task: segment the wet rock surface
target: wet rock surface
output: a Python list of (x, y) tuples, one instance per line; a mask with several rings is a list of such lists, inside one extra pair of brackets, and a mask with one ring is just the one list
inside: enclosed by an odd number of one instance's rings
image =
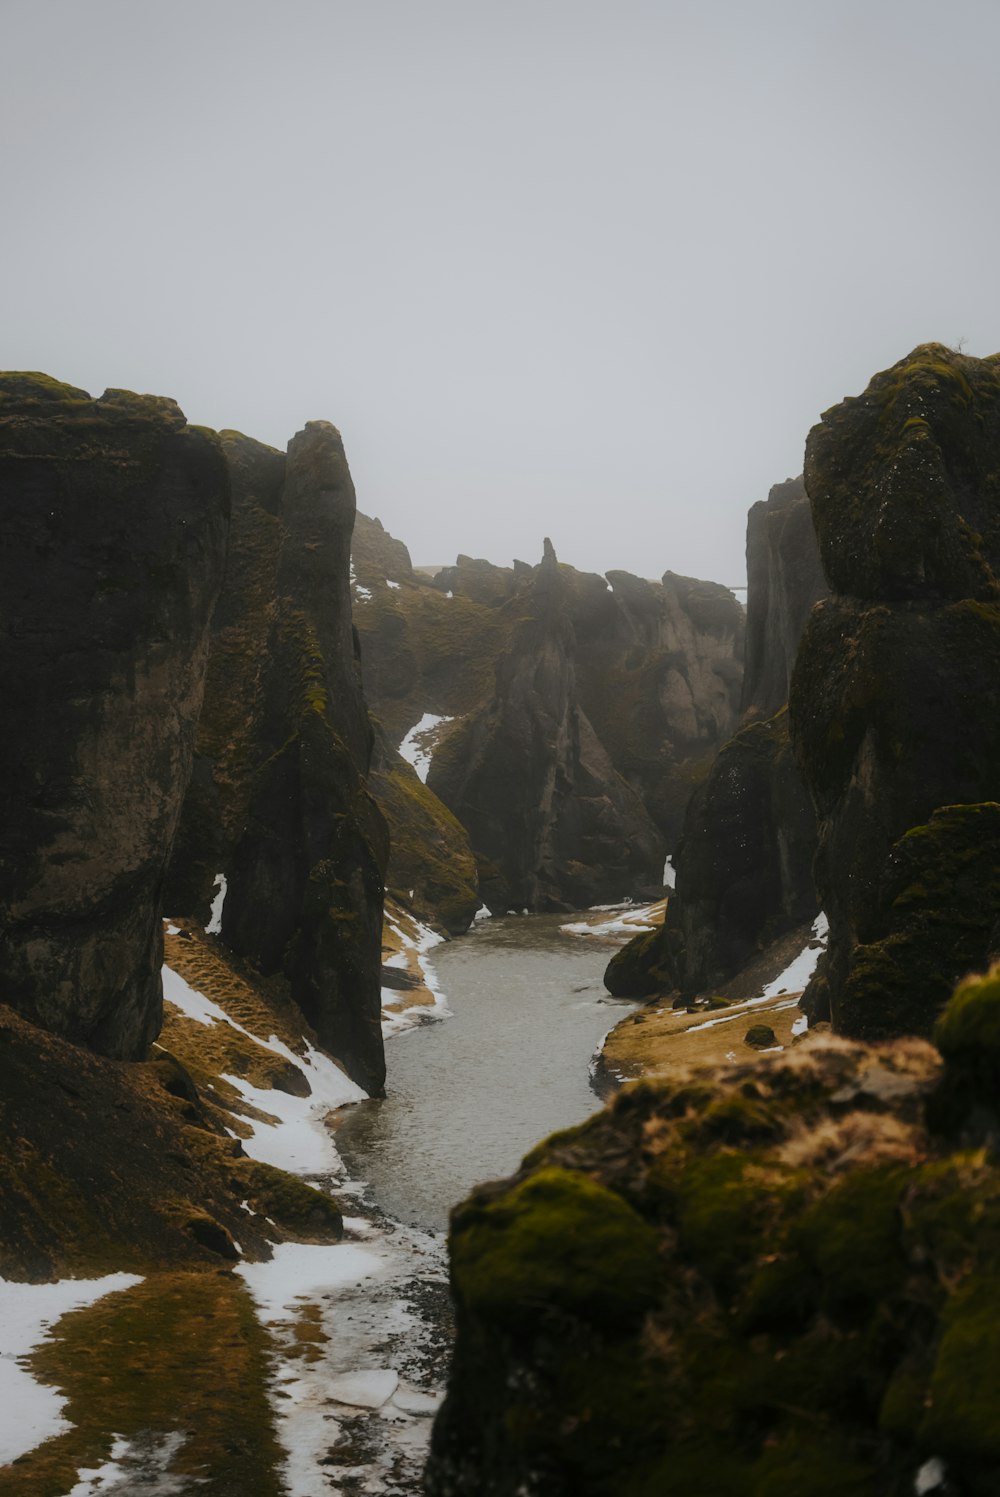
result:
[(4, 604), (0, 638), (0, 673), (6, 706), (0, 769), (0, 968), (4, 999), (44, 1027), (114, 1057), (140, 1056), (160, 1025), (160, 890), (189, 775), (205, 676), (209, 624), (222, 577), (229, 509), (229, 478), (215, 434), (189, 426), (174, 401), (109, 389), (99, 400), (42, 375), (0, 375), (0, 456), (5, 542), (0, 559)]
[(280, 974), (321, 1041), (368, 1091), (379, 1092), (385, 1077), (379, 1022), (379, 980), (383, 879), (388, 851), (386, 826), (366, 786), (373, 739), (364, 699), (351, 619), (350, 549), (355, 513), (354, 491), (338, 431), (326, 422), (311, 422), (291, 442), (286, 456), (236, 433), (224, 433), (223, 446), (233, 477), (233, 548), (212, 642), (206, 702), (199, 730), (198, 754), (168, 891), (174, 908), (206, 912), (215, 873), (225, 871), (227, 891), (222, 913), (222, 937), (237, 954), (252, 961), (264, 975)]
[[(1000, 794), (1000, 597), (995, 572), (1000, 521), (994, 455), (1000, 443), (1000, 378), (996, 359), (977, 360), (928, 344), (873, 380), (865, 394), (829, 411), (808, 438), (806, 472), (825, 568), (837, 592), (811, 616), (796, 663), (790, 705), (793, 739), (818, 815), (817, 891), (831, 921), (829, 955), (806, 996), (810, 1011), (849, 1035), (870, 1036), (928, 1031), (953, 981), (971, 966), (982, 966), (993, 952), (996, 906), (991, 873), (960, 912), (948, 887), (959, 888), (962, 864), (993, 845), (991, 802)], [(926, 871), (914, 868), (916, 844), (927, 857)]]

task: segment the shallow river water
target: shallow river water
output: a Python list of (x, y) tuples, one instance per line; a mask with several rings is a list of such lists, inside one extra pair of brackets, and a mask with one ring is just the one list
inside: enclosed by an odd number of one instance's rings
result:
[(370, 1183), (372, 1198), (383, 1211), (403, 1222), (435, 1230), (446, 1229), (449, 1211), (477, 1182), (509, 1175), (529, 1149), (554, 1130), (580, 1122), (602, 1105), (590, 1084), (589, 1067), (596, 1048), (631, 1005), (608, 998), (601, 976), (613, 949), (591, 938), (564, 935), (559, 928), (569, 916), (532, 916), (482, 920), (464, 937), (435, 949), (431, 960), (454, 1017), (399, 1034), (387, 1044), (387, 1097), (346, 1108), (337, 1126), (336, 1143), (351, 1174)]

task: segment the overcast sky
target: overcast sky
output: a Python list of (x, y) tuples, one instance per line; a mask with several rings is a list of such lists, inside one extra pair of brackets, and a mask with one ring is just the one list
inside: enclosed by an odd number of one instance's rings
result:
[(981, 355), (1000, 349), (998, 157), (999, 0), (690, 0), (9, 0), (0, 0), (1, 365), (42, 370), (98, 393), (110, 384), (174, 396), (191, 420), (283, 444), (308, 418), (328, 418), (342, 428), (362, 508), (406, 542), (416, 563), (449, 562), (459, 553), (536, 561), (547, 533), (562, 559), (592, 570), (622, 567), (653, 577), (668, 568), (733, 584), (744, 580), (745, 510), (775, 482), (800, 471), (805, 433), (821, 412), (922, 341), (937, 339)]

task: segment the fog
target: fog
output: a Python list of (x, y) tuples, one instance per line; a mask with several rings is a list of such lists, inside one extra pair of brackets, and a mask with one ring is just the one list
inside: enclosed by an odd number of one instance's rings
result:
[(279, 446), (308, 418), (328, 418), (342, 428), (362, 507), (408, 544), (416, 564), (451, 561), (459, 550), (501, 562), (538, 559), (544, 534), (572, 564), (656, 576), (666, 569), (741, 583), (746, 508), (801, 467), (804, 437), (821, 412), (921, 341), (936, 339), (981, 355), (999, 350), (995, 98), (1000, 10), (992, 1), (847, 3), (614, 0), (198, 0), (159, 5), (134, 0), (0, 0), (3, 367), (40, 369), (97, 393), (110, 384), (174, 396), (193, 422), (242, 430)]

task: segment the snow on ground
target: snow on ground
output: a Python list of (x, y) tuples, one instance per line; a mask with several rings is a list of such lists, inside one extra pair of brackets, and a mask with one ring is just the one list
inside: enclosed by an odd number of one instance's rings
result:
[(666, 889), (673, 891), (675, 884), (675, 873), (672, 854), (666, 857), (663, 874), (663, 884)]
[(221, 924), (223, 908), (227, 892), (227, 882), (223, 872), (215, 876), (214, 887), (217, 891), (212, 902), (209, 922), (205, 929), (207, 934), (221, 934)]
[[(799, 995), (807, 985), (814, 971), (820, 955), (825, 948), (829, 929), (827, 918), (822, 911), (813, 924), (809, 941), (783, 971), (764, 988), (760, 994), (735, 1006), (732, 1011), (690, 1027), (687, 1033), (706, 1029), (738, 1019), (749, 1009), (768, 1003), (777, 1011), (796, 1006)], [(792, 1034), (797, 1035), (807, 1032), (808, 1019), (804, 1015), (792, 1025)], [(775, 1002), (787, 994), (795, 995), (786, 1002)]]
[(178, 1432), (158, 1434), (152, 1431), (146, 1431), (132, 1440), (115, 1438), (109, 1459), (99, 1467), (80, 1469), (76, 1482), (66, 1497), (126, 1497), (141, 1490), (143, 1497), (184, 1497), (191, 1489), (188, 1473), (169, 1471), (175, 1456), (185, 1442), (185, 1434)]
[[(629, 900), (618, 904), (593, 906), (587, 913), (590, 918), (560, 925), (559, 930), (567, 935), (594, 937), (604, 939), (626, 937), (630, 938), (655, 928), (662, 921), (664, 909), (663, 900), (648, 906), (635, 906)], [(608, 913), (610, 918), (603, 920), (592, 918), (599, 913)]]
[(255, 1087), (243, 1077), (227, 1074), (223, 1077), (246, 1101), (275, 1121), (248, 1120), (254, 1135), (242, 1142), (248, 1156), (298, 1173), (319, 1174), (339, 1173), (341, 1164), (323, 1120), (338, 1107), (364, 1099), (368, 1095), (327, 1056), (305, 1041), (302, 1054), (298, 1054), (274, 1034), (266, 1042), (229, 1017), (222, 1007), (190, 986), (178, 973), (165, 965), (162, 970), (164, 998), (189, 1018), (205, 1024), (227, 1023), (261, 1048), (291, 1062), (305, 1074), (311, 1089), (309, 1097), (296, 1097), (276, 1089)]
[(382, 987), (382, 1033), (384, 1039), (423, 1024), (451, 1017), (451, 1010), (439, 985), (432, 965), (428, 959), (428, 953), (443, 942), (443, 937), (411, 916), (407, 916), (405, 922), (386, 909), (386, 922), (400, 942), (403, 949), (387, 960), (384, 965), (414, 972), (415, 968), (433, 1002), (407, 1003), (407, 991)]
[[(375, 1224), (364, 1218), (345, 1218), (345, 1241), (335, 1245), (279, 1244), (269, 1263), (242, 1264), (238, 1267), (276, 1344), (276, 1357), (270, 1390), (280, 1443), (287, 1454), (283, 1474), (289, 1497), (313, 1497), (340, 1490), (339, 1478), (351, 1476), (353, 1491), (372, 1493), (416, 1491), (429, 1442), (430, 1419), (444, 1396), (436, 1383), (428, 1385), (424, 1323), (413, 1301), (431, 1285), (445, 1293), (446, 1275), (441, 1246), (428, 1234), (393, 1223)], [(304, 1358), (297, 1330), (308, 1326), (312, 1357)], [(335, 1457), (342, 1442), (348, 1448), (340, 1464)], [(403, 1471), (409, 1484), (404, 1489), (395, 1484)]]
[(119, 1272), (94, 1280), (66, 1280), (45, 1284), (27, 1284), (0, 1280), (0, 1465), (4, 1465), (71, 1427), (62, 1416), (65, 1399), (54, 1389), (38, 1383), (20, 1363), (46, 1338), (46, 1330), (70, 1311), (92, 1305), (106, 1295), (142, 1283), (141, 1276)]
[(401, 585), (397, 582), (390, 579), (386, 579), (386, 587), (392, 590), (399, 590)]
[(412, 765), (421, 781), (425, 783), (440, 728), (451, 723), (454, 718), (425, 713), (419, 722), (409, 730), (399, 747), (399, 754)]

